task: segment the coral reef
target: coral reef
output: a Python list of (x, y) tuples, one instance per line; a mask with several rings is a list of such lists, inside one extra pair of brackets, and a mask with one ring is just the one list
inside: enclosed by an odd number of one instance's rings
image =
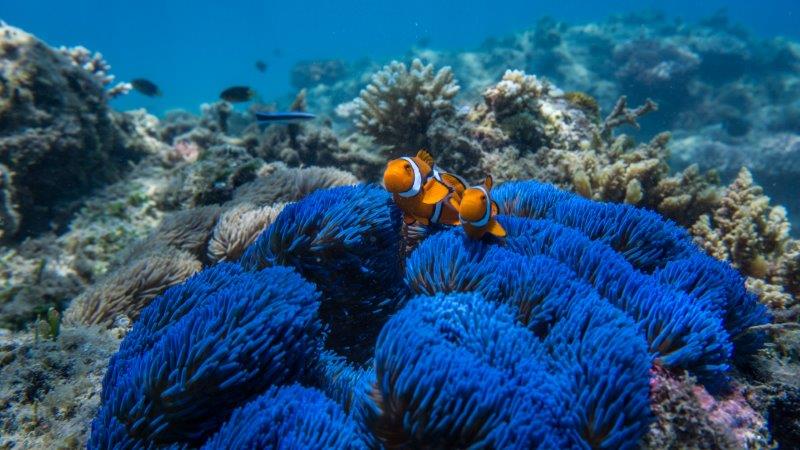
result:
[[(735, 403), (753, 419), (737, 424), (736, 438), (748, 443), (759, 438), (765, 420), (739, 398), (713, 400), (705, 390), (727, 389), (726, 377), (735, 350), (737, 361), (746, 361), (761, 344), (761, 334), (744, 332), (767, 323), (766, 309), (744, 290), (744, 280), (726, 265), (698, 251), (685, 231), (649, 212), (628, 206), (596, 203), (533, 181), (500, 185), (494, 192), (508, 236), (504, 241), (469, 241), (460, 230), (443, 231), (427, 238), (403, 261), (400, 213), (383, 189), (368, 185), (323, 189), (287, 206), (244, 252), (239, 264), (220, 262), (165, 292), (146, 307), (112, 359), (103, 384), (103, 404), (93, 424), (90, 449), (117, 445), (212, 445), (227, 436), (264, 440), (300, 439), (304, 442), (335, 442), (349, 435), (352, 442), (392, 447), (423, 445), (453, 446), (486, 445), (499, 448), (636, 447), (651, 423), (651, 363), (655, 361), (677, 375), (687, 369), (705, 382), (693, 388), (706, 420), (718, 427), (729, 422)], [(259, 407), (264, 398), (280, 397), (282, 389), (300, 389), (295, 401), (318, 401), (329, 406), (289, 414), (292, 429), (279, 437), (258, 424), (271, 422), (272, 408)], [(319, 389), (340, 405), (300, 387), (276, 388), (292, 382)], [(309, 436), (303, 423), (325, 422), (319, 433)], [(232, 431), (249, 424), (254, 426), (246, 435)]]
[[(118, 445), (216, 447), (301, 445), (313, 447), (438, 446), (661, 448), (786, 446), (798, 439), (800, 276), (800, 241), (791, 237), (790, 219), (796, 210), (797, 99), (796, 78), (800, 52), (791, 41), (758, 39), (718, 18), (692, 25), (652, 15), (628, 15), (595, 24), (569, 25), (544, 19), (536, 27), (467, 52), (439, 51), (424, 45), (405, 56), (411, 63), (319, 61), (299, 63), (292, 72), (300, 91), (290, 109), (314, 111), (319, 121), (263, 127), (253, 123), (253, 111), (277, 109), (277, 104), (254, 103), (247, 111), (225, 102), (205, 103), (198, 115), (175, 110), (160, 120), (141, 110), (117, 114), (105, 102), (116, 93), (104, 59), (81, 48), (53, 50), (22, 31), (0, 27), (0, 143), (27, 143), (0, 156), (0, 225), (6, 245), (0, 253), (0, 328), (1, 341), (3, 446), (84, 446), (90, 417), (96, 417), (89, 447)], [(381, 188), (354, 184), (377, 179), (388, 156), (413, 153), (425, 146), (440, 166), (476, 182), (489, 173), (503, 183), (493, 191), (508, 238), (467, 241), (461, 231), (400, 224), (399, 213)], [(48, 204), (39, 197), (64, 184), (65, 176), (77, 188)], [(126, 334), (106, 373), (100, 410), (100, 384), (108, 358)], [(64, 316), (60, 334), (43, 318)], [(53, 89), (40, 90), (34, 72)]]

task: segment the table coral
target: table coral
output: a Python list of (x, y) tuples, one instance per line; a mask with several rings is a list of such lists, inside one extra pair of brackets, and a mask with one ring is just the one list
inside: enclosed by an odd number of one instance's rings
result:
[[(699, 252), (686, 232), (651, 212), (628, 206), (597, 203), (534, 181), (498, 185), (495, 194), (508, 238), (472, 241), (457, 229), (431, 233), (406, 259), (398, 211), (384, 190), (368, 185), (321, 190), (285, 208), (245, 252), (239, 263), (217, 263), (151, 301), (113, 358), (104, 383), (103, 406), (94, 423), (90, 448), (115, 445), (214, 445), (227, 437), (285, 443), (297, 438), (313, 447), (348, 436), (353, 444), (404, 446), (423, 444), (517, 448), (636, 448), (651, 423), (650, 370), (654, 360), (678, 374), (685, 368), (700, 376), (707, 389), (724, 389), (733, 354), (743, 361), (760, 345), (759, 335), (742, 331), (769, 321), (764, 307), (744, 290), (743, 279), (732, 268)], [(261, 424), (271, 423), (272, 408), (260, 407), (262, 401), (294, 390), (308, 402), (320, 402), (320, 410), (289, 413), (286, 432), (277, 437)], [(306, 388), (277, 386), (295, 383), (319, 389), (339, 405)], [(312, 435), (305, 424), (326, 423)], [(713, 422), (716, 412), (725, 408), (703, 408)], [(232, 431), (252, 424), (244, 435)]]

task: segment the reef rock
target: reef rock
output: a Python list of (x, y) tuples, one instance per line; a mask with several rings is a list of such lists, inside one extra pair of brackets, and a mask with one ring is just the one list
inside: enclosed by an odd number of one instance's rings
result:
[(3, 24), (0, 28), (0, 176), (1, 238), (12, 239), (48, 230), (54, 217), (65, 204), (118, 177), (128, 161), (139, 158), (145, 150), (142, 144), (129, 145), (133, 141), (124, 137), (128, 131), (122, 129), (106, 104), (107, 94), (95, 74), (76, 64), (68, 55), (50, 48), (33, 36), (19, 29)]

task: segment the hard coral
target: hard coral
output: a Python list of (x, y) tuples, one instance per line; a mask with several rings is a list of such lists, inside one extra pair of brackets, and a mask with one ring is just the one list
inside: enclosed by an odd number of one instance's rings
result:
[[(800, 293), (797, 280), (800, 273), (798, 262), (798, 241), (790, 238), (789, 233), (790, 225), (786, 217), (786, 210), (780, 206), (771, 206), (769, 197), (763, 194), (762, 188), (753, 182), (752, 176), (746, 168), (742, 168), (736, 180), (726, 189), (718, 207), (712, 213), (701, 216), (691, 229), (696, 241), (709, 253), (717, 258), (729, 261), (747, 275), (784, 287), (789, 295), (793, 295), (796, 299)], [(786, 308), (791, 307), (797, 300), (780, 302)]]
[(397, 149), (426, 147), (428, 143), (426, 135), (428, 128), (436, 117), (451, 115), (455, 112), (452, 100), (458, 92), (459, 88), (449, 67), (445, 67), (434, 73), (433, 65), (424, 65), (419, 59), (415, 59), (408, 68), (404, 63), (394, 61), (372, 76), (370, 84), (362, 90), (357, 101), (356, 125), (360, 131), (372, 137), (377, 143)]

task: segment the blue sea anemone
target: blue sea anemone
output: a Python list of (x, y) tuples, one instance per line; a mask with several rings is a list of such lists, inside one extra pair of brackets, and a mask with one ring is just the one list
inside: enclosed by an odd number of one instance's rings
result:
[(169, 327), (152, 348), (125, 361), (125, 373), (104, 387), (104, 402), (99, 420), (94, 423), (90, 447), (96, 448), (107, 441), (105, 427), (109, 422), (121, 425), (131, 439), (163, 444), (180, 442), (198, 444), (222, 423), (235, 407), (272, 385), (293, 382), (304, 377), (321, 347), (322, 327), (318, 317), (319, 295), (312, 285), (306, 282), (290, 268), (277, 267), (236, 278), (236, 282), (212, 293)]
[[(405, 447), (453, 448), (480, 447), (497, 448), (510, 427), (526, 421), (536, 425), (528, 429), (532, 436), (516, 439), (529, 445), (534, 440), (558, 442), (558, 434), (554, 432), (559, 417), (558, 388), (538, 361), (543, 353), (539, 341), (524, 328), (515, 325), (513, 313), (504, 306), (490, 303), (477, 294), (441, 294), (434, 297), (418, 297), (412, 300), (386, 324), (379, 337), (375, 352), (375, 377), (373, 392), (366, 404), (360, 405), (363, 426), (383, 445), (390, 448)], [(523, 409), (516, 400), (523, 396), (529, 407)], [(516, 412), (530, 414), (526, 418), (514, 417)]]
[(288, 205), (275, 220), (244, 253), (240, 263), (249, 271), (277, 265), (292, 266), (306, 279), (316, 284), (324, 296), (319, 314), (330, 329), (329, 347), (355, 360), (367, 360), (381, 325), (405, 298), (401, 278), (401, 242), (400, 238), (401, 216), (387, 192), (376, 186), (362, 185), (319, 190), (297, 203)]
[(295, 385), (284, 387), (272, 387), (263, 394), (241, 407), (233, 411), (229, 420), (205, 444), (201, 449), (327, 449), (338, 450), (367, 448), (359, 436), (354, 423), (337, 404), (317, 390)]
[[(686, 293), (663, 286), (651, 277), (636, 271), (622, 256), (601, 241), (593, 241), (576, 230), (565, 227), (547, 220), (539, 220), (526, 223), (527, 233), (508, 238), (506, 244), (510, 250), (527, 256), (545, 255), (555, 259), (573, 270), (577, 276), (594, 287), (596, 291), (610, 302), (630, 315), (639, 325), (652, 353), (667, 366), (685, 368), (699, 375), (712, 377), (727, 370), (731, 352), (731, 344), (719, 318), (697, 299), (693, 300)], [(499, 217), (503, 225), (526, 219)], [(508, 228), (521, 229), (520, 225), (511, 224)]]
[(341, 187), (317, 192), (286, 208), (246, 251), (239, 264), (221, 263), (166, 291), (146, 308), (111, 362), (104, 385), (103, 404), (93, 424), (90, 448), (168, 446), (236, 446), (367, 447), (635, 448), (650, 422), (649, 371), (654, 360), (668, 368), (690, 370), (709, 387), (724, 380), (733, 354), (744, 358), (761, 344), (760, 335), (749, 330), (769, 320), (766, 310), (744, 287), (742, 277), (728, 265), (702, 254), (679, 228), (651, 213), (627, 206), (594, 203), (538, 182), (511, 182), (492, 191), (502, 213), (497, 217), (509, 236), (472, 241), (459, 229), (431, 229), (408, 257), (401, 239), (400, 215), (385, 192), (374, 186)]

